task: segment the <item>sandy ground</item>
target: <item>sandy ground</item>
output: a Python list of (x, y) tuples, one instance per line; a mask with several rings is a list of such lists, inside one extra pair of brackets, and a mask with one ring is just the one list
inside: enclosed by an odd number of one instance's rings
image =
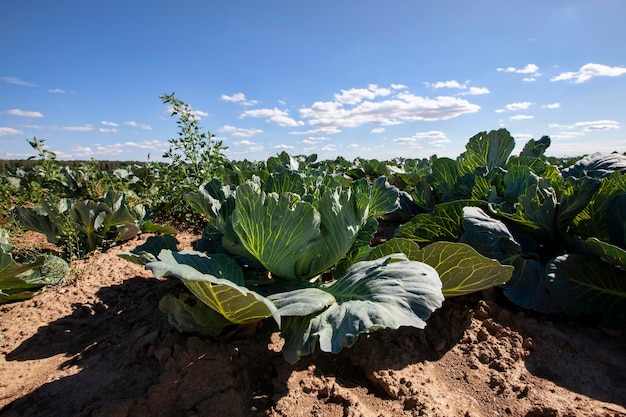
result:
[[(316, 416), (486, 416), (626, 416), (626, 336), (624, 331), (607, 331), (559, 316), (546, 316), (520, 310), (503, 299), (498, 290), (447, 300), (442, 308), (436, 311), (425, 330), (406, 328), (395, 331), (380, 331), (360, 338), (354, 346), (336, 355), (317, 352), (292, 366), (281, 357), (279, 331), (271, 320), (261, 326), (236, 328), (220, 339), (204, 339), (177, 333), (158, 309), (159, 299), (168, 293), (177, 294), (186, 290), (177, 280), (155, 279), (151, 273), (116, 256), (121, 251), (132, 249), (143, 241), (143, 237), (73, 264), (70, 283), (48, 289), (29, 301), (0, 306), (0, 416)], [(32, 236), (16, 244), (34, 247), (45, 245), (40, 237)], [(179, 234), (180, 248), (190, 248), (196, 236)]]

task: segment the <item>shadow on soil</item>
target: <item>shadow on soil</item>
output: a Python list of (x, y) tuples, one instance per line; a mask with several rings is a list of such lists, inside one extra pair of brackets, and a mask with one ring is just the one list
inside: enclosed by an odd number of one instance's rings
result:
[(530, 354), (525, 360), (526, 368), (535, 376), (552, 381), (553, 383), (566, 389), (602, 401), (617, 404), (626, 407), (626, 338), (623, 331), (613, 333), (603, 331), (595, 325), (591, 326), (567, 320), (555, 324), (550, 319), (542, 322), (530, 319), (523, 323), (517, 331), (533, 339), (533, 348)]
[[(7, 361), (29, 361), (47, 358), (61, 354), (68, 358), (60, 367), (67, 375), (43, 385), (29, 394), (10, 403), (0, 410), (1, 416), (197, 416), (201, 415), (220, 416), (250, 415), (253, 401), (262, 402), (272, 393), (263, 393), (265, 380), (271, 381), (274, 375), (271, 361), (259, 361), (259, 355), (249, 352), (257, 339), (270, 334), (254, 336), (246, 341), (247, 347), (239, 347), (236, 335), (228, 341), (202, 339), (179, 334), (167, 321), (167, 317), (157, 309), (159, 301), (166, 293), (179, 294), (185, 288), (176, 280), (161, 280), (136, 277), (127, 279), (121, 284), (103, 288), (97, 292), (97, 301), (92, 304), (76, 304), (72, 314), (41, 327), (38, 332), (7, 355)], [(257, 345), (268, 355), (267, 343), (256, 341)], [(254, 390), (261, 392), (254, 399)], [(279, 354), (274, 354), (275, 359), (282, 358)]]
[(543, 314), (519, 308), (507, 300), (501, 292), (497, 291), (494, 300), (492, 314), (501, 325), (509, 327), (524, 338), (533, 341), (530, 353), (524, 360), (526, 368), (531, 374), (549, 381), (570, 391), (575, 392), (597, 400), (620, 405), (626, 407), (626, 327), (617, 331), (602, 330), (599, 318), (590, 317), (576, 320), (561, 314)]
[[(8, 361), (31, 361), (61, 354), (68, 358), (62, 365), (68, 376), (49, 382), (0, 410), (1, 416), (117, 416), (261, 416), (287, 392), (287, 382), (291, 373), (314, 364), (317, 372), (326, 376), (334, 376), (346, 387), (366, 387), (375, 395), (388, 399), (386, 392), (367, 377), (371, 372), (382, 369), (402, 369), (409, 365), (423, 361), (436, 361), (460, 341), (471, 322), (473, 309), (480, 296), (475, 296), (446, 300), (445, 306), (432, 316), (425, 330), (405, 328), (394, 331), (378, 331), (371, 335), (362, 335), (354, 346), (336, 355), (317, 352), (293, 365), (286, 364), (281, 354), (267, 349), (272, 333), (277, 330), (273, 322), (263, 322), (263, 326), (250, 333), (232, 335), (227, 339), (212, 340), (179, 334), (158, 309), (159, 300), (167, 293), (179, 294), (185, 288), (177, 281), (135, 277), (98, 291), (96, 303), (76, 305), (72, 314), (40, 328), (36, 334), (6, 356)], [(546, 326), (533, 319), (525, 319), (526, 324), (512, 326), (525, 337), (533, 338), (535, 346), (526, 362), (528, 369), (537, 376), (548, 379), (570, 390), (604, 401), (626, 405), (624, 346), (613, 341), (604, 345), (601, 332), (588, 330), (580, 334), (580, 326)], [(581, 369), (577, 379), (565, 377), (581, 366), (574, 361), (583, 350), (593, 366)]]

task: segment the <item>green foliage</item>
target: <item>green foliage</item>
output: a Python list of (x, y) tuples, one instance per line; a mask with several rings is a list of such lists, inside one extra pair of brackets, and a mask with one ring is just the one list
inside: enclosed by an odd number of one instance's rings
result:
[(44, 234), (49, 242), (61, 247), (68, 259), (80, 258), (96, 249), (105, 249), (117, 243), (133, 238), (144, 228), (171, 233), (174, 229), (168, 228), (158, 228), (150, 221), (144, 208), (140, 206), (131, 207), (127, 202), (125, 194), (112, 191), (108, 191), (105, 195), (97, 200), (85, 200), (77, 201), (66, 198), (56, 198), (52, 196), (42, 201), (42, 205), (38, 207), (15, 207), (15, 217), (24, 228)]
[(470, 246), (462, 243), (450, 242), (436, 242), (428, 245), (421, 249), (418, 244), (409, 239), (396, 237), (372, 249), (366, 259), (374, 259), (395, 253), (403, 253), (411, 260), (421, 262), (431, 266), (438, 272), (442, 285), (442, 291), (445, 298), (463, 295), (505, 284), (510, 278), (513, 272), (513, 267), (501, 265), (498, 261), (483, 256)]
[(31, 257), (22, 263), (16, 263), (10, 252), (14, 249), (8, 242), (8, 234), (4, 229), (0, 229), (0, 304), (10, 302), (18, 301), (31, 298), (44, 289), (47, 285), (57, 285), (63, 282), (69, 270), (68, 264), (62, 259), (53, 255), (42, 255)]
[[(222, 244), (233, 253), (250, 257), (260, 263), (273, 274), (289, 280), (304, 280), (313, 278), (335, 265), (348, 254), (359, 236), (359, 232), (374, 222), (376, 216), (395, 210), (397, 206), (398, 191), (389, 185), (383, 176), (371, 185), (362, 179), (346, 187), (340, 185), (326, 186), (321, 180), (311, 192), (300, 195), (290, 191), (279, 194), (268, 190), (276, 188), (272, 179), (286, 177), (288, 173), (279, 173), (269, 177), (267, 181), (262, 181), (258, 178), (250, 180), (234, 189), (217, 187), (215, 182), (208, 184), (199, 192), (189, 196), (190, 203), (212, 219), (212, 225), (224, 235)], [(307, 190), (306, 179), (288, 176), (292, 181), (289, 189)], [(371, 239), (374, 231), (367, 229), (371, 234), (365, 240), (366, 245)]]
[[(307, 161), (281, 154), (271, 164), (273, 172), (253, 177), (238, 185), (225, 185), (215, 178), (186, 197), (190, 205), (209, 220), (201, 246), (212, 252), (176, 252), (167, 241), (149, 239), (142, 247), (120, 256), (135, 262), (146, 262), (156, 276), (169, 276), (179, 278), (199, 300), (233, 324), (240, 324), (272, 317), (279, 325), (286, 342), (283, 352), (288, 361), (293, 362), (314, 350), (318, 344), (323, 351), (336, 352), (353, 344), (359, 334), (407, 325), (422, 328), (432, 311), (441, 305), (444, 295), (455, 296), (502, 284), (510, 277), (511, 269), (480, 255), (468, 245), (444, 242), (421, 249), (412, 241), (395, 239), (375, 249), (369, 245), (377, 226), (376, 218), (396, 210), (400, 193), (382, 176), (371, 182), (362, 178), (343, 185), (343, 179), (311, 167)], [(211, 314), (203, 314), (202, 322), (190, 323), (199, 308), (170, 296), (164, 308), (177, 328), (196, 333), (215, 319)], [(454, 208), (446, 217), (442, 206), (440, 216), (453, 225), (447, 234), (455, 235), (461, 227), (463, 202), (453, 202)], [(217, 321), (216, 327), (222, 328), (225, 323)], [(207, 334), (217, 334), (215, 329)]]
[(443, 300), (441, 285), (437, 272), (426, 264), (408, 260), (403, 254), (396, 254), (371, 261), (362, 261), (355, 264), (346, 271), (345, 275), (334, 281), (314, 288), (306, 288), (275, 294), (269, 297), (277, 305), (279, 315), (284, 318), (281, 322), (281, 329), (286, 342), (283, 351), (285, 359), (293, 364), (302, 356), (311, 353), (318, 342), (322, 351), (336, 353), (344, 347), (351, 347), (361, 333), (369, 333), (383, 328), (397, 329), (402, 326), (424, 328), (431, 312), (440, 307)]
[(221, 140), (216, 140), (214, 135), (210, 132), (202, 132), (198, 119), (192, 111), (191, 107), (173, 94), (163, 94), (159, 97), (164, 103), (171, 106), (171, 115), (178, 117), (177, 124), (179, 128), (178, 136), (169, 140), (170, 149), (162, 155), (170, 163), (154, 165), (155, 170), (153, 180), (155, 184), (155, 193), (151, 198), (152, 206), (174, 218), (196, 221), (190, 214), (189, 208), (184, 202), (184, 195), (197, 190), (200, 185), (223, 173), (225, 167), (230, 164), (224, 153), (226, 149)]

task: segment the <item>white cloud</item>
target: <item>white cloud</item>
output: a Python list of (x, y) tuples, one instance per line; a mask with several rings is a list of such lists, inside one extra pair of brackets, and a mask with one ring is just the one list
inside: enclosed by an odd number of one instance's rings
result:
[(148, 125), (142, 124), (140, 124), (134, 121), (127, 121), (123, 123), (126, 125), (130, 125), (128, 126), (140, 128), (144, 130), (152, 130), (152, 127)]
[(580, 128), (584, 131), (605, 130), (617, 129), (620, 127), (618, 121), (606, 120), (599, 120), (597, 121), (579, 122), (574, 124), (575, 127)]
[(400, 84), (391, 84), (391, 88), (395, 90), (402, 89), (406, 89), (407, 87), (406, 85)]
[(585, 132), (599, 130), (606, 130), (619, 129), (620, 127), (618, 121), (608, 120), (598, 120), (596, 121), (587, 121), (579, 122), (569, 125), (563, 125), (555, 123), (548, 124), (550, 128), (573, 129), (580, 129)]
[(6, 127), (0, 127), (0, 136), (22, 134), (23, 132), (12, 128)]
[(524, 120), (531, 119), (535, 118), (531, 115), (516, 115), (511, 117), (508, 119), (512, 121), (515, 120)]
[(466, 84), (460, 84), (458, 81), (454, 80), (451, 80), (447, 81), (441, 81), (434, 83), (426, 83), (426, 85), (436, 89), (443, 88), (451, 88), (464, 89), (466, 88)]
[(461, 95), (482, 95), (489, 94), (490, 92), (489, 88), (483, 87), (470, 87), (468, 91), (461, 93)]
[(522, 142), (522, 141), (526, 142), (533, 138), (533, 136), (532, 134), (524, 133), (515, 133), (511, 135), (516, 139), (516, 141)]
[(58, 88), (54, 88), (56, 89), (49, 89), (48, 92), (56, 94), (62, 94), (66, 93), (66, 91), (62, 89)]
[(438, 131), (429, 131), (427, 132), (419, 132), (409, 137), (401, 137), (392, 140), (395, 142), (404, 145), (414, 149), (420, 149), (423, 147), (418, 143), (425, 140), (430, 144), (434, 146), (442, 146), (446, 143), (449, 143), (450, 141), (446, 136), (444, 132)]
[(311, 145), (315, 144), (319, 144), (320, 142), (327, 141), (331, 140), (331, 138), (325, 137), (310, 137), (300, 142), (301, 143)]
[(33, 111), (26, 111), (18, 109), (11, 109), (5, 112), (6, 113), (12, 115), (23, 117), (37, 117), (35, 118), (43, 117), (43, 114), (39, 112)]
[(361, 88), (353, 88), (349, 90), (341, 90), (341, 94), (335, 93), (334, 96), (336, 102), (343, 104), (347, 104), (352, 105), (357, 104), (366, 99), (372, 100), (373, 99), (380, 96), (387, 96), (392, 92), (386, 88), (381, 88), (374, 84), (370, 84), (367, 89)]
[(26, 81), (20, 79), (16, 77), (12, 77), (4, 76), (6, 77), (2, 77), (2, 80), (7, 83), (16, 85), (32, 87), (36, 87), (36, 85)]
[(294, 146), (284, 144), (281, 144), (273, 146), (273, 149), (277, 149), (288, 150), (295, 149)]
[(440, 148), (444, 147), (448, 144), (451, 143), (451, 140), (446, 138), (444, 139), (439, 139), (431, 141), (428, 142), (428, 144), (434, 147), (438, 147)]
[(440, 81), (435, 83), (431, 83), (425, 82), (426, 86), (436, 89), (445, 88), (452, 88), (466, 90), (458, 94), (460, 95), (480, 95), (489, 94), (490, 90), (485, 87), (469, 87), (468, 91), (468, 83), (462, 84), (455, 80), (449, 80), (447, 81)]
[(101, 121), (101, 124), (107, 126), (116, 127), (120, 126), (116, 123), (114, 122), (104, 121), (105, 120)]
[(410, 93), (400, 93), (391, 99), (376, 102), (372, 101), (364, 101), (351, 108), (344, 108), (344, 103), (336, 102), (317, 102), (308, 108), (299, 109), (301, 117), (309, 119), (309, 125), (324, 127), (354, 127), (366, 124), (391, 125), (412, 121), (431, 120), (446, 120), (463, 114), (476, 112), (480, 110), (480, 106), (459, 98), (447, 96), (441, 96), (434, 98), (416, 96)]
[(315, 129), (313, 129), (305, 131), (294, 131), (288, 133), (290, 134), (298, 135), (325, 134), (335, 134), (340, 133), (343, 131), (333, 126), (329, 126), (327, 127), (323, 127)]
[(569, 131), (563, 131), (565, 132), (561, 132), (554, 134), (550, 134), (550, 138), (556, 140), (569, 139), (586, 136), (583, 132)]
[(385, 128), (381, 127), (377, 127), (379, 128), (375, 128), (371, 130), (371, 133), (378, 134), (385, 132)]
[(67, 126), (61, 127), (62, 130), (71, 131), (91, 131), (96, 130), (94, 126), (90, 124), (85, 124), (87, 125), (79, 126)]
[(594, 77), (601, 76), (605, 76), (614, 77), (626, 74), (626, 68), (614, 66), (615, 67), (599, 64), (589, 63), (584, 65), (576, 72), (564, 72), (552, 78), (551, 81), (573, 80), (576, 84), (585, 82)]
[(328, 152), (333, 152), (337, 149), (335, 145), (330, 144), (321, 148), (321, 151)]
[(248, 146), (257, 145), (257, 143), (247, 140), (243, 140), (235, 142), (234, 141), (234, 145), (239, 146)]
[(195, 116), (198, 120), (201, 120), (202, 117), (206, 117), (210, 114), (209, 113), (199, 110), (191, 110), (191, 114)]
[(124, 153), (124, 151), (121, 144), (103, 145), (99, 144), (95, 144), (88, 147), (78, 146), (72, 149), (72, 154), (82, 157), (92, 157), (96, 155), (120, 155)]
[(553, 103), (542, 105), (543, 108), (552, 109), (560, 108), (561, 104), (557, 102), (555, 103)]
[(118, 132), (118, 129), (114, 128), (99, 128), (98, 131), (102, 133), (114, 133)]
[(275, 107), (274, 109), (257, 109), (244, 111), (239, 117), (241, 119), (248, 117), (261, 118), (267, 118), (266, 122), (277, 125), (283, 127), (292, 127), (303, 126), (305, 122), (297, 121), (289, 116), (289, 112), (286, 110), (281, 110)]
[(224, 95), (220, 96), (221, 100), (240, 104), (244, 106), (250, 106), (254, 105), (258, 103), (258, 101), (254, 100), (250, 100), (246, 99), (245, 93), (239, 92), (232, 95), (233, 96)]
[(358, 144), (356, 143), (352, 143), (348, 145), (347, 144), (347, 148), (352, 149), (359, 149), (362, 147)]
[(525, 110), (529, 108), (533, 103), (529, 102), (514, 102), (516, 103), (511, 103), (506, 105), (504, 108), (496, 109), (495, 112), (498, 113), (502, 113), (508, 111), (512, 111)]
[(259, 129), (249, 128), (240, 128), (229, 125), (226, 125), (216, 130), (221, 133), (226, 133), (236, 137), (249, 137), (257, 135), (263, 133), (263, 130)]
[(497, 71), (502, 72), (514, 73), (525, 74), (538, 74), (539, 67), (537, 65), (533, 64), (527, 64), (524, 68), (520, 68), (520, 69), (513, 67), (501, 68), (497, 68)]
[(165, 150), (169, 149), (169, 143), (165, 141), (153, 140), (148, 140), (150, 141), (130, 142), (132, 141), (124, 142), (123, 145), (126, 146), (141, 149), (145, 149), (158, 151), (161, 150), (165, 151)]
[(525, 77), (521, 80), (527, 82), (532, 82), (536, 81), (536, 78), (534, 77)]
[(530, 102), (517, 102), (515, 103), (511, 103), (506, 105), (505, 108), (510, 111), (514, 111), (527, 109), (533, 104)]
[(257, 145), (255, 146), (251, 146), (249, 149), (250, 152), (259, 152), (263, 150), (265, 148), (261, 145)]

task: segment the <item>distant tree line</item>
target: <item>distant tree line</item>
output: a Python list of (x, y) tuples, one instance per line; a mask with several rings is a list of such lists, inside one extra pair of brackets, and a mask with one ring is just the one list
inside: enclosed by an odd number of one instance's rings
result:
[[(133, 161), (122, 161), (100, 160), (92, 160), (88, 161), (82, 160), (55, 160), (55, 163), (61, 166), (68, 166), (71, 168), (77, 168), (89, 164), (96, 164), (101, 171), (109, 171), (130, 166), (139, 165), (145, 165), (147, 162)], [(41, 163), (41, 161), (35, 158), (31, 159), (0, 160), (0, 173), (4, 173), (8, 170), (13, 170), (17, 168), (32, 168)]]

